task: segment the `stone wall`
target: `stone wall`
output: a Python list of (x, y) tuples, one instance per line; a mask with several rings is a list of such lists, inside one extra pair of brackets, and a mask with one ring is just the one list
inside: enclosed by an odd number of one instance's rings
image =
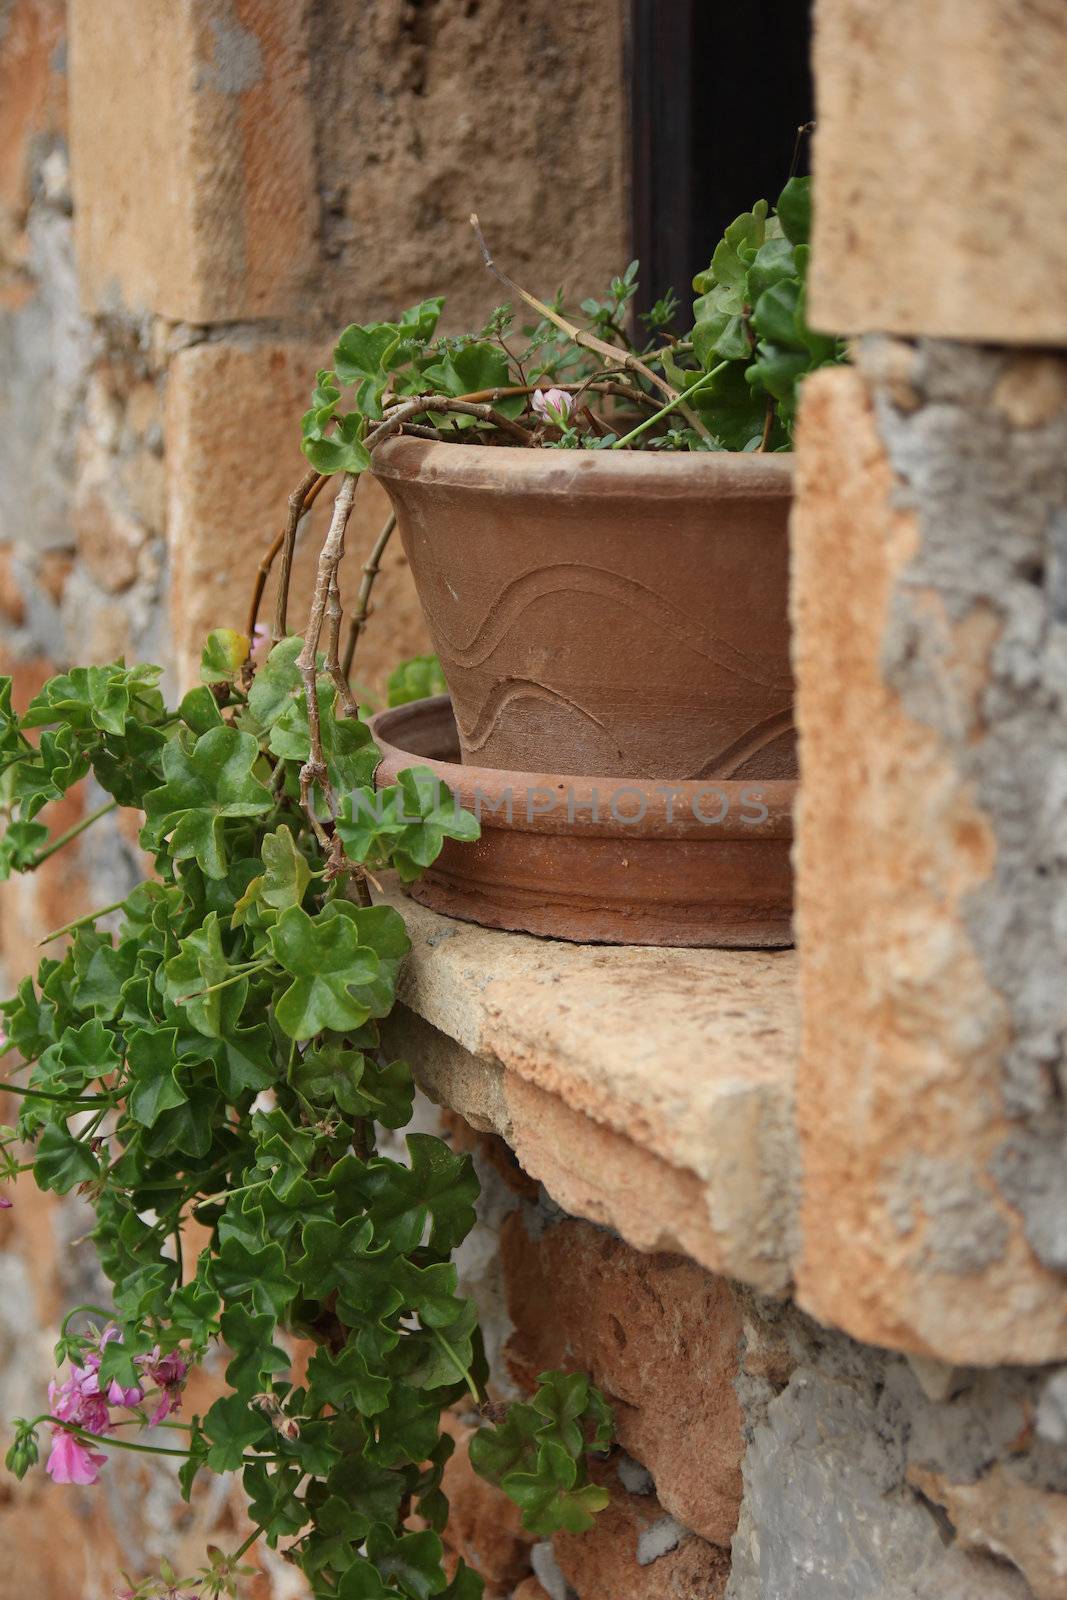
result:
[[(446, 328), (480, 325), (499, 297), (484, 271), (467, 219), (478, 208), (500, 258), (549, 294), (563, 275), (574, 295), (594, 291), (628, 259), (621, 0), (555, 6), (544, 0), (381, 0), (0, 0), (0, 671), (13, 673), (19, 703), (60, 665), (119, 656), (163, 662), (172, 689), (192, 676), (209, 626), (243, 626), (256, 567), (284, 518), (286, 496), (304, 472), (298, 429), (313, 377), (344, 323), (391, 314), (427, 294), (447, 293)], [(0, 1484), (1, 1596), (31, 1591), (39, 1600), (112, 1600), (118, 1571), (148, 1572), (165, 1553), (195, 1566), (208, 1538), (229, 1544), (234, 1514), (224, 1493), (185, 1509), (170, 1475), (118, 1468), (103, 1491), (51, 1490), (43, 1476)], [(14, 1211), (0, 1213), (0, 1418), (38, 1411), (63, 1308), (99, 1296), (82, 1208), (52, 1205), (21, 1184)], [(39, 873), (0, 889), (0, 958), (6, 987), (37, 965), (42, 934), (128, 890), (141, 869), (135, 842), (107, 820)], [(355, 672), (360, 689), (379, 698), (392, 665), (429, 647), (403, 555), (389, 550)], [(385, 496), (368, 480), (348, 536), (352, 571), (382, 526)], [(297, 607), (309, 592), (308, 565), (329, 513), (325, 503), (310, 517), (295, 587)], [(256, 1597), (292, 1597), (292, 1574), (267, 1554), (275, 1572)], [(58, 829), (99, 803), (91, 791), (65, 804)]]
[[(454, 1416), (448, 1544), (485, 1575), (489, 1600), (1064, 1600), (1067, 1595), (1067, 977), (1067, 307), (1062, 270), (1064, 9), (1051, 0), (818, 0), (814, 320), (856, 336), (853, 365), (812, 379), (802, 401), (793, 543), (802, 792), (797, 841), (799, 953), (602, 951), (476, 930), (415, 910), (396, 1038), (482, 1176), (481, 1222), (460, 1256), (464, 1285), (480, 1302), (497, 1397), (521, 1395), (549, 1365), (587, 1367), (615, 1405), (620, 1446), (599, 1468), (612, 1502), (591, 1535), (535, 1541), (468, 1465), (469, 1414)], [(470, 243), (466, 213), (479, 209), (501, 258), (534, 287), (593, 288), (627, 256), (623, 0), (334, 0), (0, 0), (0, 663), (23, 698), (56, 664), (125, 653), (163, 660), (173, 685), (189, 680), (206, 626), (242, 622), (251, 578), (302, 467), (295, 429), (310, 377), (339, 325), (447, 289), (449, 327), (480, 321), (495, 299)], [(96, 1491), (0, 1484), (1, 1600), (112, 1600), (116, 1577), (232, 1540), (239, 1514), (223, 1482), (184, 1508), (170, 1473), (113, 1465)], [(22, 1189), (0, 1220), (0, 1418), (37, 1409), (63, 1308), (100, 1296), (83, 1208)], [(35, 964), (41, 934), (129, 886), (140, 867), (134, 839), (104, 823), (78, 853), (0, 891), (0, 953), (9, 983)], [(394, 661), (425, 646), (401, 552), (392, 551), (357, 677), (374, 694)], [(292, 1574), (267, 1553), (249, 1600), (299, 1600)], [(368, 486), (354, 524), (356, 558), (381, 525), (383, 499)]]
[[(615, 1404), (621, 1448), (603, 1470), (612, 1506), (591, 1534), (532, 1547), (507, 1519), (506, 1502), (455, 1467), (453, 1534), (459, 1551), (498, 1581), (501, 1597), (523, 1572), (535, 1574), (551, 1600), (904, 1600), (1057, 1600), (1067, 1591), (1067, 1417), (1062, 1390), (1045, 1369), (958, 1367), (865, 1345), (816, 1323), (787, 1301), (768, 1298), (677, 1255), (641, 1254), (606, 1229), (569, 1217), (521, 1172), (503, 1141), (481, 1134), (473, 1146), (483, 1187), (481, 1236), (468, 1245), (467, 1282), (503, 1355), (503, 1371), (521, 1390), (531, 1388), (539, 1370), (562, 1361), (590, 1370)], [(456, 1119), (455, 1138), (470, 1148), (471, 1132)]]
[[(999, 0), (907, 0), (891, 9), (862, 0), (821, 0), (817, 8), (816, 216), (811, 307), (816, 324), (856, 334), (853, 367), (817, 375), (803, 393), (794, 524), (794, 615), (802, 773), (797, 851), (802, 1030), (795, 1103), (802, 1164), (795, 1296), (806, 1312), (860, 1340), (904, 1352), (933, 1409), (904, 1421), (903, 1478), (941, 1518), (952, 1548), (1003, 1563), (981, 1577), (910, 1578), (902, 1593), (992, 1593), (1067, 1594), (1067, 1529), (1061, 1401), (1067, 1346), (1067, 1144), (1063, 1111), (1067, 1044), (1067, 742), (1067, 469), (1067, 312), (1059, 244), (1064, 226), (1059, 68), (1067, 54), (1067, 15), (1059, 6)], [(888, 1431), (872, 1411), (867, 1446), (853, 1445), (857, 1486)], [(881, 1404), (902, 1394), (892, 1365), (866, 1351), (864, 1388), (881, 1362)], [(822, 1426), (839, 1431), (828, 1398)], [(794, 1407), (789, 1429), (810, 1425)]]

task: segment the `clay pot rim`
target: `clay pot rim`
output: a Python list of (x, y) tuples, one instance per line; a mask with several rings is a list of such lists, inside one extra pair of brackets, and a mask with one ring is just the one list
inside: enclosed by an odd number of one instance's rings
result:
[[(681, 780), (536, 773), (470, 766), (418, 754), (394, 742), (419, 728), (433, 736), (438, 729), (443, 740), (454, 723), (450, 698), (446, 693), (382, 711), (371, 718), (369, 726), (382, 757), (373, 777), (377, 789), (396, 782), (399, 771), (419, 765), (431, 769), (444, 781), (463, 807), (478, 812), (484, 830), (499, 827), (526, 833), (579, 835), (633, 841), (651, 838), (760, 841), (791, 838), (798, 780)], [(501, 803), (505, 790), (521, 796), (533, 790), (568, 791), (573, 797), (573, 818), (563, 803), (544, 813), (524, 815), (522, 806), (516, 806), (511, 820), (497, 821), (492, 806)], [(616, 820), (610, 813), (610, 796), (639, 791), (647, 805), (639, 823)], [(700, 819), (704, 798), (712, 793), (728, 797), (728, 812), (720, 823)], [(769, 814), (765, 822), (743, 821), (746, 797), (758, 792)], [(600, 816), (593, 817), (594, 791), (599, 797)]]
[(473, 445), (395, 436), (378, 446), (371, 461), (374, 475), (385, 481), (418, 481), (488, 493), (535, 492), (540, 495), (573, 498), (584, 496), (630, 498), (639, 493), (661, 498), (745, 498), (792, 495), (794, 462), (793, 453), (626, 451), (562, 451), (514, 446)]

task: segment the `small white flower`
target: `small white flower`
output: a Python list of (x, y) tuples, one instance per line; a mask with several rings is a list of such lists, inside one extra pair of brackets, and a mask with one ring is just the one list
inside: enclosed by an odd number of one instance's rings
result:
[(543, 420), (564, 430), (569, 424), (569, 419), (574, 406), (574, 400), (571, 394), (558, 388), (552, 388), (546, 391), (536, 389), (532, 398), (532, 407), (537, 416)]

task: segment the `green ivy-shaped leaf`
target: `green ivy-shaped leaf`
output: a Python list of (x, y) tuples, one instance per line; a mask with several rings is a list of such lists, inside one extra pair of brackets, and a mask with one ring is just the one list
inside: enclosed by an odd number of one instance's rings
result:
[(258, 907), (257, 925), (265, 925), (276, 919), (276, 915), (292, 906), (301, 906), (312, 875), (306, 858), (297, 848), (290, 829), (283, 825), (263, 838), (261, 849), (265, 872), (251, 880), (243, 896), (236, 903), (231, 924), (236, 927), (243, 925)]
[(309, 1512), (297, 1493), (305, 1476), (300, 1466), (290, 1462), (279, 1465), (272, 1470), (263, 1464), (251, 1463), (244, 1468), (242, 1483), (249, 1500), (249, 1516), (264, 1532), (270, 1545), (274, 1547), (280, 1537), (295, 1535), (308, 1523)]
[(546, 1535), (561, 1531), (577, 1534), (587, 1531), (593, 1526), (596, 1513), (606, 1507), (610, 1498), (606, 1488), (591, 1482), (579, 1483), (577, 1462), (560, 1446), (550, 1441), (539, 1446), (535, 1470), (509, 1472), (500, 1485), (520, 1509), (524, 1526), (532, 1532)]
[(480, 1430), (470, 1441), (470, 1460), (478, 1474), (501, 1487), (523, 1509), (523, 1525), (533, 1532), (546, 1534), (558, 1531), (581, 1532), (591, 1526), (595, 1513), (608, 1503), (607, 1491), (590, 1481), (583, 1457), (587, 1450), (604, 1450), (610, 1442), (613, 1430), (610, 1408), (585, 1375), (551, 1371), (540, 1374), (538, 1390), (531, 1404), (513, 1404), (501, 1425)]
[(269, 1423), (262, 1412), (254, 1408), (239, 1394), (231, 1394), (215, 1401), (203, 1419), (203, 1430), (210, 1443), (205, 1462), (214, 1472), (234, 1471), (241, 1467), (246, 1451), (263, 1442), (271, 1431)]
[(407, 881), (438, 858), (446, 838), (472, 843), (480, 837), (480, 826), (474, 815), (462, 809), (447, 786), (429, 768), (413, 768), (400, 772), (398, 782), (405, 816), (411, 819), (409, 828), (392, 844), (392, 858), (402, 878)]
[(364, 1356), (354, 1343), (350, 1342), (334, 1356), (324, 1348), (318, 1349), (308, 1365), (307, 1374), (310, 1401), (316, 1406), (329, 1405), (338, 1411), (354, 1405), (363, 1416), (374, 1416), (387, 1408), (391, 1382), (386, 1376), (371, 1371)]
[(227, 1307), (221, 1318), (221, 1336), (231, 1353), (231, 1359), (226, 1369), (226, 1379), (236, 1393), (247, 1401), (276, 1373), (288, 1370), (291, 1358), (272, 1342), (276, 1324), (275, 1318), (269, 1313), (254, 1312), (242, 1301)]
[(79, 1094), (95, 1081), (117, 1073), (121, 1063), (114, 1035), (95, 1017), (78, 1028), (67, 1027), (58, 1042), (44, 1049), (30, 1076), (28, 1085), (54, 1093)]
[(362, 942), (355, 922), (339, 916), (313, 918), (299, 907), (290, 907), (267, 935), (275, 960), (293, 980), (275, 1005), (275, 1019), (286, 1034), (297, 1041), (308, 1039), (325, 1030), (341, 1031), (361, 1027), (372, 1014), (371, 1008), (353, 989), (374, 984), (381, 976), (381, 965), (373, 949)]
[(812, 182), (810, 176), (793, 176), (786, 184), (777, 201), (776, 212), (786, 239), (793, 245), (807, 244), (810, 239), (812, 203)]
[(222, 1243), (212, 1267), (214, 1285), (225, 1301), (249, 1298), (255, 1310), (279, 1320), (291, 1301), (297, 1286), (286, 1270), (285, 1253), (279, 1245), (270, 1243), (257, 1250), (251, 1250), (239, 1240), (227, 1237)]
[(334, 1107), (351, 1117), (368, 1117), (388, 1128), (402, 1127), (410, 1118), (414, 1089), (410, 1068), (401, 1060), (378, 1068), (364, 1053), (331, 1040), (317, 1049), (307, 1051), (294, 1067), (291, 1076), (292, 1085), (315, 1107)]
[(130, 669), (119, 661), (105, 666), (78, 668), (52, 678), (31, 702), (21, 720), (22, 727), (29, 728), (67, 722), (72, 728), (93, 728), (119, 736), (123, 735), (134, 698), (141, 692), (154, 686), (162, 670), (153, 666), (140, 666)]
[[(723, 285), (741, 285), (745, 280), (749, 267), (765, 237), (768, 206), (766, 201), (761, 200), (754, 205), (751, 211), (741, 215), (725, 229), (724, 237), (713, 253), (710, 272), (714, 282)], [(704, 293), (711, 285), (699, 276), (695, 285)]]
[(380, 1523), (371, 1527), (366, 1543), (367, 1554), (382, 1578), (397, 1585), (401, 1593), (411, 1596), (413, 1600), (428, 1600), (444, 1591), (448, 1582), (443, 1569), (443, 1546), (438, 1536), (430, 1531), (396, 1534)]
[[(606, 1449), (611, 1439), (611, 1414), (601, 1394), (592, 1385), (587, 1375), (581, 1372), (567, 1373), (551, 1371), (539, 1375), (539, 1387), (532, 1401), (532, 1408), (547, 1419), (549, 1426), (539, 1429), (538, 1438), (558, 1443), (572, 1455), (577, 1456), (587, 1448), (598, 1450)], [(586, 1428), (593, 1423), (593, 1435), (587, 1445)]]
[(303, 647), (303, 640), (297, 636), (289, 636), (273, 647), (263, 665), (258, 671), (248, 695), (247, 718), (253, 732), (259, 733), (268, 731), (296, 697), (303, 693), (302, 680), (296, 662)]
[(61, 798), (89, 771), (90, 762), (83, 748), (84, 741), (70, 726), (64, 725), (55, 730), (46, 729), (42, 732), (35, 758), (18, 760), (11, 770), (8, 780), (12, 797), (19, 803), (22, 820), (29, 821), (47, 804)]
[(413, 1250), (423, 1236), (428, 1218), (432, 1224), (428, 1242), (431, 1249), (448, 1255), (468, 1235), (475, 1223), (474, 1204), (481, 1189), (469, 1155), (455, 1155), (442, 1140), (432, 1135), (416, 1133), (406, 1137), (411, 1166), (388, 1160), (372, 1161), (367, 1168), (365, 1191), (373, 1222), (375, 1238), (404, 1253)]
[[(331, 784), (342, 790), (366, 783), (372, 776), (380, 757), (365, 723), (355, 718), (339, 718), (335, 713), (337, 694), (333, 684), (327, 678), (319, 678), (317, 688), (322, 746)], [(271, 726), (269, 746), (272, 753), (284, 759), (303, 764), (309, 759), (311, 746), (306, 702), (302, 693), (290, 701)]]
[[(339, 472), (358, 474), (370, 467), (370, 456), (362, 441), (364, 425), (363, 417), (356, 411), (339, 418), (336, 430), (328, 437), (315, 437), (313, 428), (318, 422), (318, 416), (309, 412), (305, 418), (305, 434), (302, 445), (303, 452), (315, 470), (326, 475)], [(313, 415), (316, 421), (310, 429), (306, 424)]]
[(224, 1029), (224, 1009), (226, 1032), (231, 1031), (243, 1007), (248, 989), (248, 978), (231, 981), (237, 974), (232, 973), (223, 949), (218, 914), (213, 911), (208, 913), (201, 926), (192, 930), (180, 943), (178, 954), (163, 964), (163, 992), (173, 1005), (180, 1004), (193, 1027), (209, 1038), (218, 1038)]
[(387, 1586), (373, 1563), (367, 1558), (357, 1556), (342, 1577), (337, 1592), (338, 1600), (404, 1600), (404, 1592), (391, 1585)]
[(18, 821), (9, 824), (0, 842), (0, 882), (7, 881), (12, 871), (24, 871), (32, 869), (36, 864), (37, 855), (49, 839), (49, 831), (44, 825), (34, 822)]
[(223, 827), (224, 819), (253, 817), (271, 810), (274, 802), (266, 786), (252, 773), (259, 756), (258, 744), (251, 735), (223, 725), (199, 737), (188, 751), (179, 738), (167, 742), (163, 759), (164, 785), (145, 796), (146, 823), (145, 841), (151, 848), (170, 835), (170, 855), (175, 862), (193, 858), (208, 878), (223, 878), (228, 866)]
[(71, 1135), (65, 1121), (49, 1123), (44, 1127), (37, 1145), (34, 1164), (34, 1178), (39, 1188), (65, 1194), (81, 1183), (94, 1179), (99, 1173), (99, 1162), (87, 1144)]
[(208, 684), (200, 684), (186, 693), (181, 702), (179, 710), (182, 721), (197, 735), (201, 735), (225, 724), (218, 701)]
[(130, 1034), (127, 1049), (130, 1077), (127, 1105), (130, 1116), (144, 1127), (153, 1129), (163, 1112), (184, 1104), (189, 1096), (178, 1081), (177, 1029), (160, 1029), (155, 1031), (137, 1030)]

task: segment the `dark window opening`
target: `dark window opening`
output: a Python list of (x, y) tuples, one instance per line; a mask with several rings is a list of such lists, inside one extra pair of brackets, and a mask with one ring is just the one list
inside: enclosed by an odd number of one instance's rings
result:
[[(678, 323), (685, 323), (692, 276), (706, 266), (725, 226), (760, 197), (773, 204), (789, 174), (799, 127), (814, 119), (814, 101), (810, 65), (811, 18), (806, 0), (631, 0), (627, 69), (630, 88), (632, 159), (632, 253), (642, 261), (637, 311), (645, 310), (668, 288), (674, 288), (683, 304)], [(809, 172), (810, 139), (801, 138), (795, 171)]]

